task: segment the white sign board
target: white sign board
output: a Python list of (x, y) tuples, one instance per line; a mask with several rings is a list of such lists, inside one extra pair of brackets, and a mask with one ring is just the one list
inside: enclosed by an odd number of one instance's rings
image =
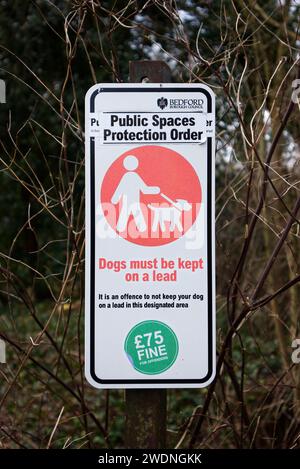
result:
[(92, 87), (86, 95), (86, 294), (86, 377), (92, 385), (99, 388), (170, 388), (204, 387), (213, 380), (215, 365), (215, 291), (214, 220), (214, 94), (205, 85), (151, 84), (99, 84)]

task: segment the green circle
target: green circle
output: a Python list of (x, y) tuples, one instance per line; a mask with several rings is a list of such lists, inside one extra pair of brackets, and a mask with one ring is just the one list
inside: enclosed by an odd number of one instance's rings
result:
[(152, 375), (162, 373), (171, 367), (177, 358), (178, 352), (178, 341), (176, 336), (172, 329), (167, 325), (159, 321), (153, 320), (148, 320), (137, 324), (131, 329), (126, 338), (124, 346), (125, 351), (128, 358), (133, 367), (139, 372)]

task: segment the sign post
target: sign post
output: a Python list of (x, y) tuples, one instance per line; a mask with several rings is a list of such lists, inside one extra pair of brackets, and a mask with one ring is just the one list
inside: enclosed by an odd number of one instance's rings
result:
[[(125, 441), (127, 449), (135, 448), (150, 449), (154, 448), (161, 449), (166, 448), (167, 414), (167, 393), (166, 389), (125, 389), (126, 418)], [(129, 74), (130, 82), (135, 83), (147, 82), (156, 83), (171, 82), (171, 74), (170, 69), (166, 63), (161, 61), (132, 61), (129, 65)]]
[[(101, 388), (148, 389), (142, 393), (135, 391), (127, 394), (127, 404), (136, 422), (127, 421), (127, 435), (137, 432), (138, 421), (143, 422), (145, 430), (147, 418), (165, 421), (166, 392), (155, 393), (149, 389), (200, 387), (208, 385), (214, 377), (215, 359), (214, 270), (214, 96), (210, 89), (204, 85), (138, 83), (134, 84), (103, 84), (93, 86), (86, 95), (86, 377), (92, 385)], [(129, 447), (164, 447), (150, 436), (134, 442), (127, 437)], [(145, 397), (144, 418), (137, 411)], [(164, 431), (156, 424), (157, 437)], [(146, 73), (142, 78), (152, 79)]]

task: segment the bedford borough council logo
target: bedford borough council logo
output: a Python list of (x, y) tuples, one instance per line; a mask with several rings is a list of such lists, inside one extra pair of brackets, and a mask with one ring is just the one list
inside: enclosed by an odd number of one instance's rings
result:
[(159, 98), (157, 101), (157, 105), (163, 110), (166, 106), (167, 108), (168, 103), (168, 99), (163, 97)]

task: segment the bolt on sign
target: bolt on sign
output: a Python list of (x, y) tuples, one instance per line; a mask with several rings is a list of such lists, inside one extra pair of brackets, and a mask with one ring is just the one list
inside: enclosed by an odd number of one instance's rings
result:
[(99, 84), (91, 87), (86, 96), (86, 347), (86, 377), (92, 385), (99, 388), (169, 388), (202, 387), (208, 385), (214, 377), (215, 348), (214, 163), (214, 93), (205, 85), (143, 84)]

